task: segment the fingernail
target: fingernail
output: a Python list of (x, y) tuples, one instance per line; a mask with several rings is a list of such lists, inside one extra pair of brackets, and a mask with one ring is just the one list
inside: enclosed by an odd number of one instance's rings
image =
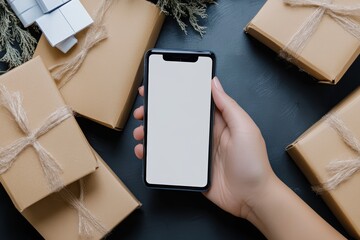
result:
[(218, 77), (215, 76), (213, 80), (214, 80), (215, 87), (220, 90), (223, 91), (223, 89), (219, 80)]

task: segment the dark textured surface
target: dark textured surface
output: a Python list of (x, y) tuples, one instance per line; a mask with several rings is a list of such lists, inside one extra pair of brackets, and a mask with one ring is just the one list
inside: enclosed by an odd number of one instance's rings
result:
[[(184, 35), (171, 18), (167, 18), (156, 47), (201, 50), (212, 50), (217, 56), (217, 73), (226, 91), (251, 115), (262, 131), (267, 144), (271, 165), (278, 176), (318, 213), (343, 234), (347, 234), (322, 200), (311, 191), (309, 183), (284, 150), (286, 146), (294, 140), (336, 104), (360, 84), (360, 62), (356, 61), (337, 86), (320, 85), (314, 82), (311, 77), (282, 61), (273, 52), (243, 33), (243, 28), (259, 10), (265, 0), (218, 0), (218, 5), (209, 7), (209, 20), (204, 22), (208, 27), (207, 33), (203, 39), (190, 30), (188, 36)], [(200, 193), (193, 193), (169, 191), (158, 191), (146, 189), (142, 181), (142, 162), (136, 159), (133, 153), (133, 148), (136, 144), (132, 137), (133, 128), (142, 123), (137, 121), (131, 116), (123, 133), (116, 132), (83, 119), (78, 120), (91, 144), (137, 197), (143, 203), (143, 207), (130, 216), (112, 232), (108, 239), (205, 239), (210, 240), (237, 239), (263, 239), (262, 235), (249, 223), (225, 213), (209, 202)], [(0, 188), (0, 239), (37, 239), (41, 238), (13, 207), (4, 190)], [(138, 96), (134, 108), (142, 104), (142, 99)]]

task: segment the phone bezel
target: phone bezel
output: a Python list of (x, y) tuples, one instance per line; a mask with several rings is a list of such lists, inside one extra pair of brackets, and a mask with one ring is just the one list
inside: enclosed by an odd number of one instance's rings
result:
[(144, 161), (143, 168), (143, 179), (146, 186), (150, 188), (159, 189), (179, 190), (194, 191), (206, 191), (210, 187), (211, 181), (211, 167), (212, 151), (213, 133), (214, 111), (214, 104), (212, 94), (211, 95), (210, 120), (209, 142), (208, 167), (207, 184), (203, 187), (184, 186), (172, 185), (156, 184), (148, 183), (146, 179), (146, 169), (147, 163), (146, 159), (147, 143), (147, 124), (148, 102), (148, 80), (149, 60), (150, 56), (155, 54), (160, 55), (165, 55), (176, 57), (192, 57), (196, 56), (198, 57), (203, 56), (212, 58), (212, 79), (215, 75), (215, 66), (216, 62), (214, 53), (210, 51), (190, 51), (178, 50), (156, 49), (151, 49), (146, 52), (144, 59), (144, 86), (145, 90), (144, 103), (144, 136), (143, 145), (144, 153), (143, 157)]

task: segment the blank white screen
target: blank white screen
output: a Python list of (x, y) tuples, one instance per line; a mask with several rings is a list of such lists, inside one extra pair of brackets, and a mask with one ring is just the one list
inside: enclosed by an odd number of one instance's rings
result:
[(150, 184), (197, 187), (205, 187), (208, 181), (209, 145), (210, 123), (211, 99), (212, 59), (209, 57), (199, 57), (197, 62), (181, 62), (165, 61), (162, 55), (155, 54), (149, 56), (148, 82), (147, 133), (146, 166), (146, 181)]

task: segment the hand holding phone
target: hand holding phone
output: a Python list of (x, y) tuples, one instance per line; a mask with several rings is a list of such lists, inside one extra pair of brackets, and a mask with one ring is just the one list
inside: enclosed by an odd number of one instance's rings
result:
[(194, 52), (159, 50), (151, 50), (146, 54), (145, 65), (145, 122), (144, 127), (145, 133), (144, 146), (145, 150), (144, 155), (145, 159), (144, 176), (146, 185), (150, 187), (192, 190), (205, 190), (209, 187), (210, 171), (213, 106), (211, 96), (211, 83), (214, 73), (214, 55), (209, 52)]

